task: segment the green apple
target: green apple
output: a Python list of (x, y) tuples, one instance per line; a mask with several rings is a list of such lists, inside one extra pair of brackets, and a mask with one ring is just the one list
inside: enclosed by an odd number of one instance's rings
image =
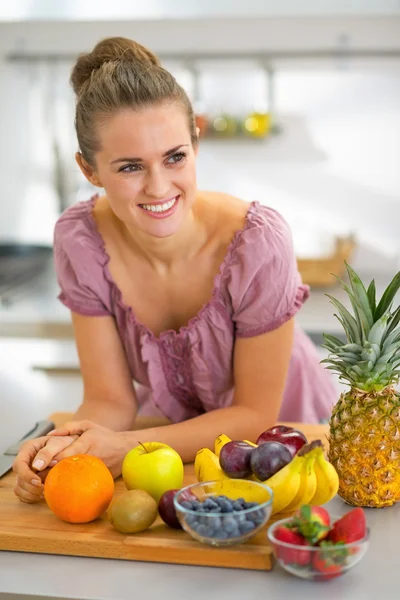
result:
[(123, 461), (122, 468), (122, 475), (125, 485), (128, 490), (137, 489), (145, 490), (158, 502), (165, 491), (172, 489), (180, 489), (183, 485), (183, 479), (184, 469), (182, 460), (179, 454), (172, 448), (165, 444), (157, 442), (145, 442), (130, 450), (126, 455)]

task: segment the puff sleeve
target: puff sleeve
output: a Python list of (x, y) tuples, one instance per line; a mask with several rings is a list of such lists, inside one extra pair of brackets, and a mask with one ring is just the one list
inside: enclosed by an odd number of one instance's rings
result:
[(54, 231), (54, 237), (53, 252), (55, 269), (58, 283), (61, 291), (58, 297), (61, 302), (72, 311), (87, 316), (107, 316), (112, 314), (112, 310), (109, 286), (104, 273), (104, 261), (101, 251), (94, 237), (91, 233), (90, 228), (84, 215), (79, 214), (79, 205), (74, 205), (63, 214), (56, 224)]
[(228, 287), (231, 299), (233, 319), (236, 337), (252, 337), (278, 328), (295, 315), (309, 296), (309, 287), (302, 283), (293, 247), (292, 236), (288, 225), (282, 216), (274, 209), (256, 204), (251, 210), (248, 225), (241, 238), (235, 253), (235, 258), (230, 268), (230, 279)]

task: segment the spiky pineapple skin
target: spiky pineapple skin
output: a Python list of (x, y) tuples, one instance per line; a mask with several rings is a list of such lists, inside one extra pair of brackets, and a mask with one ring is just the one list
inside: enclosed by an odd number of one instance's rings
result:
[(400, 397), (392, 387), (388, 387), (379, 392), (368, 392), (352, 389), (342, 395), (333, 409), (329, 424), (329, 459), (338, 472), (340, 484), (338, 494), (347, 503), (354, 506), (382, 508), (392, 505), (400, 500)]

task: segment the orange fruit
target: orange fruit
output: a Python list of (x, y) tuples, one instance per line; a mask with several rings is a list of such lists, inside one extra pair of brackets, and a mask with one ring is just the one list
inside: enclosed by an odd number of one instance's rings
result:
[(109, 506), (114, 492), (114, 480), (110, 471), (103, 461), (94, 456), (79, 454), (74, 456), (63, 459), (50, 470), (44, 483), (44, 495), (47, 505), (60, 519), (72, 523), (84, 523), (92, 521), (101, 516)]

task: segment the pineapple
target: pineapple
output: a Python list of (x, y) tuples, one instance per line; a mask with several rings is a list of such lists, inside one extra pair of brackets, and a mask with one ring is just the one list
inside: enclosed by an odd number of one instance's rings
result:
[(328, 364), (327, 368), (339, 373), (339, 379), (350, 386), (334, 406), (329, 424), (329, 459), (338, 472), (340, 483), (338, 492), (344, 501), (354, 506), (371, 507), (388, 507), (400, 500), (400, 396), (395, 387), (398, 381), (400, 372), (400, 306), (392, 311), (393, 302), (400, 285), (400, 271), (393, 279), (377, 303), (375, 281), (371, 281), (367, 290), (353, 269), (346, 263), (350, 286), (339, 280), (349, 297), (354, 314), (350, 313), (336, 298), (326, 294), (339, 313), (335, 315), (343, 327), (347, 340), (346, 344), (333, 335), (324, 334), (324, 346), (330, 353), (322, 362)]

